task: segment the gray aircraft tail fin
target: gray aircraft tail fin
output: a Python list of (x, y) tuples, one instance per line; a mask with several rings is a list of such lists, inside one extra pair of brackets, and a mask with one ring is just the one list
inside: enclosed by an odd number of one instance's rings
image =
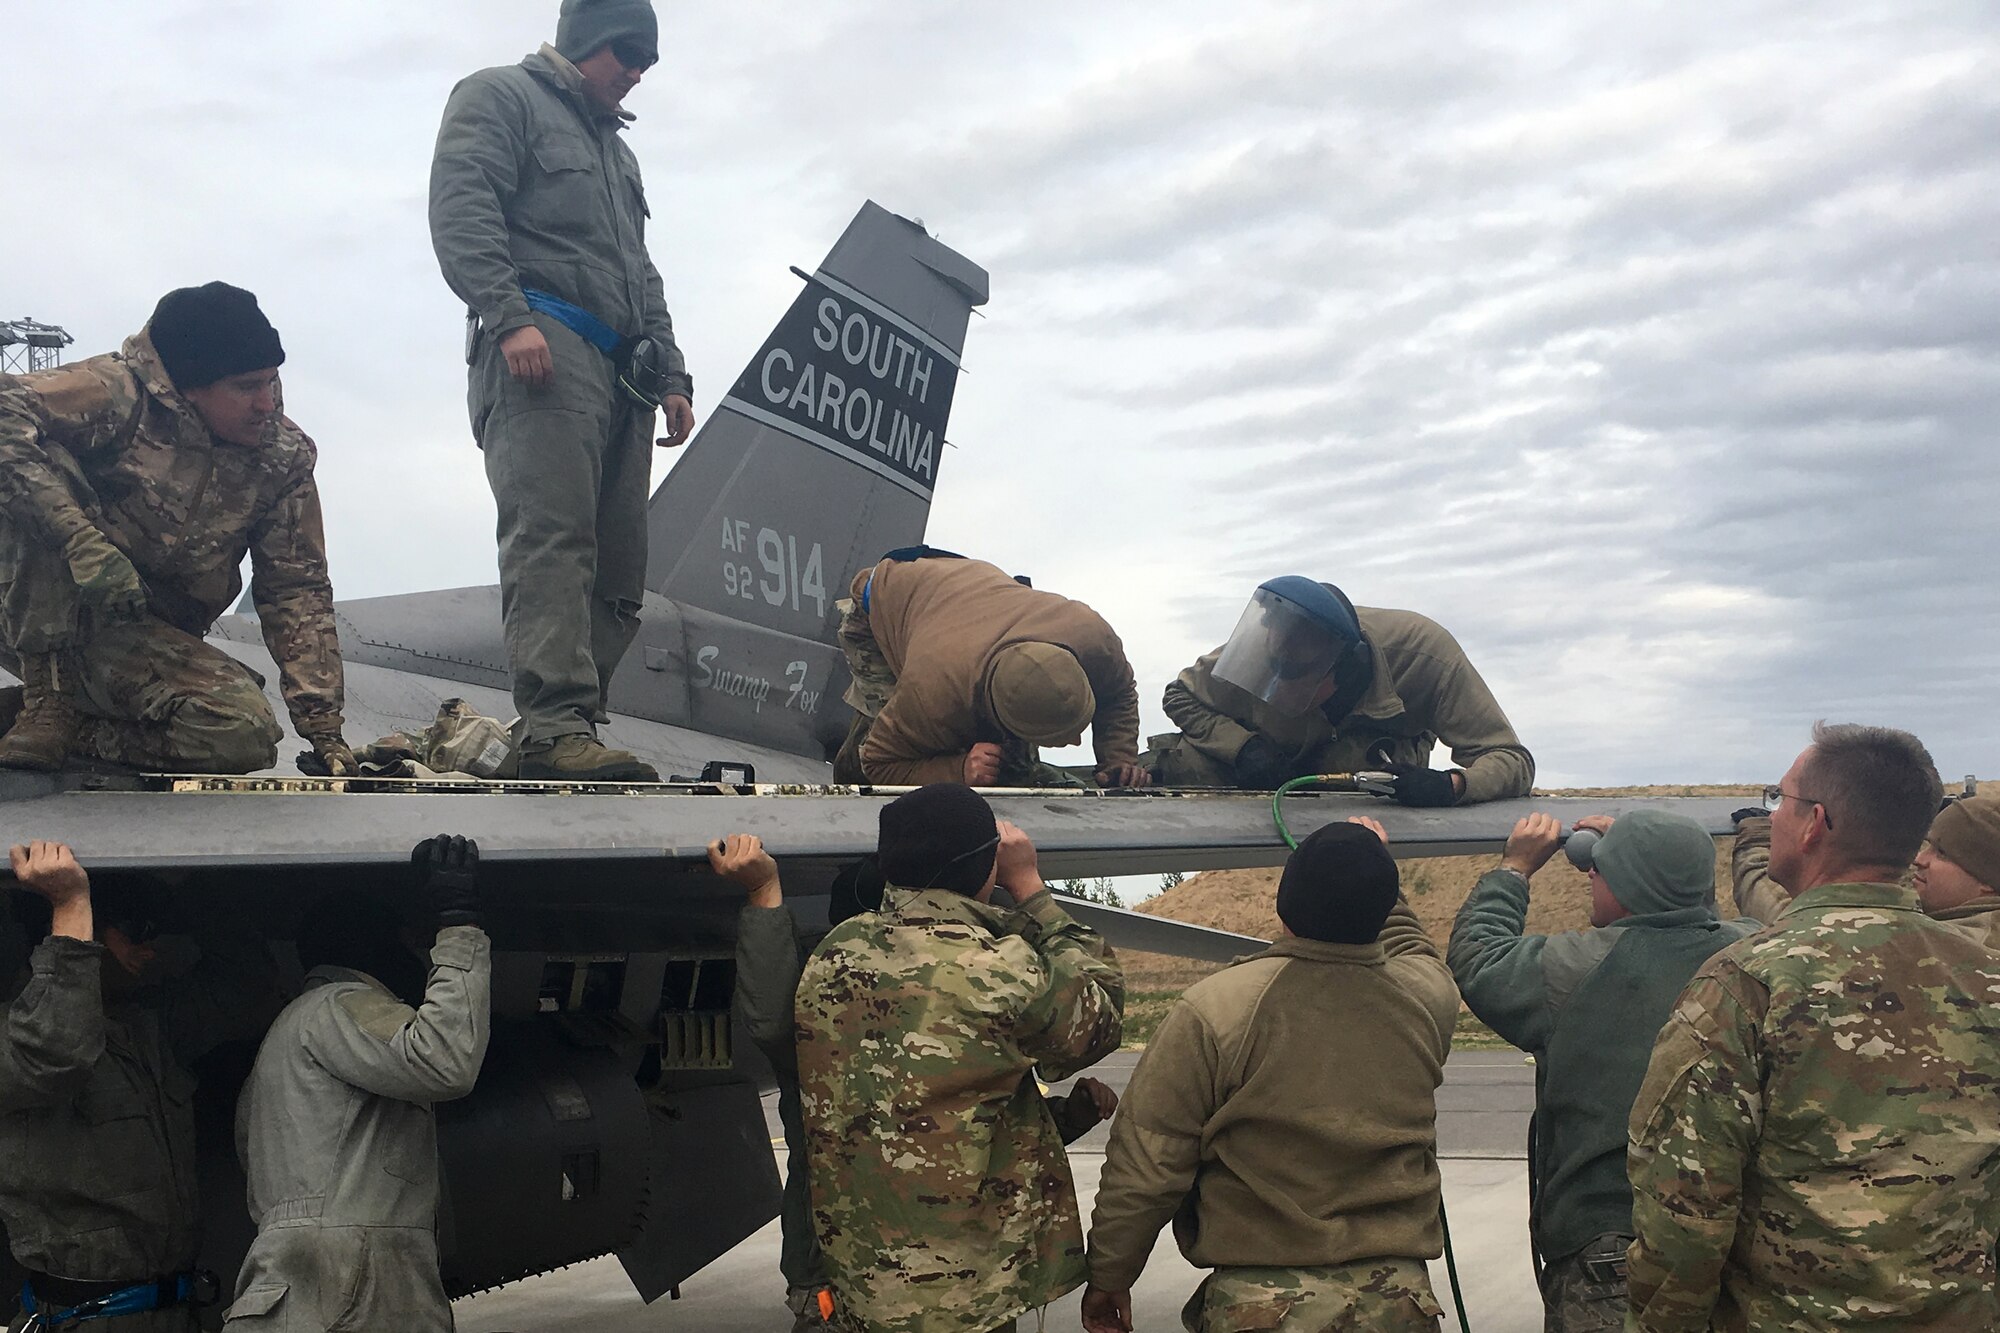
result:
[(650, 501), (648, 589), (681, 604), (817, 642), (832, 642), (834, 606), (855, 570), (889, 550), (921, 542), (945, 444), (945, 432), (971, 309), (987, 300), (986, 271), (930, 237), (921, 226), (866, 202), (803, 289), (755, 357), (715, 407)]

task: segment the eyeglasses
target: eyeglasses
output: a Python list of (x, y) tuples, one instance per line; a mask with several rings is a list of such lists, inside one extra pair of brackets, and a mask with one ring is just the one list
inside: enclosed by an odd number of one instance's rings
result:
[(628, 70), (643, 72), (657, 63), (659, 58), (657, 51), (641, 42), (630, 39), (618, 39), (609, 43), (610, 49), (621, 65)]
[(1831, 830), (1831, 815), (1824, 803), (1803, 795), (1785, 792), (1779, 785), (1768, 785), (1763, 790), (1763, 805), (1766, 810), (1775, 813), (1787, 797), (1796, 801), (1817, 807), (1822, 812), (1827, 828)]

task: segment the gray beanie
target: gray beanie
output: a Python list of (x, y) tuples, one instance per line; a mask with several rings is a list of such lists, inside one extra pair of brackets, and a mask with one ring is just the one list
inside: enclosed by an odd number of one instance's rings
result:
[(658, 50), (658, 21), (650, 0), (562, 0), (555, 44), (561, 55), (573, 62), (581, 60), (608, 44), (622, 38), (631, 38), (642, 42), (657, 58)]
[(1594, 863), (1614, 897), (1635, 916), (1702, 906), (1713, 901), (1715, 848), (1712, 838), (1700, 824), (1686, 816), (1650, 810), (1639, 810), (1617, 816), (1610, 829), (1593, 849)]

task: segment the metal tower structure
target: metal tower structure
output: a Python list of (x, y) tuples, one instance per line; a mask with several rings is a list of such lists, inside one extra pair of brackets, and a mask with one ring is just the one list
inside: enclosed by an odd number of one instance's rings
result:
[(24, 318), (12, 321), (0, 321), (0, 372), (19, 374), (49, 369), (60, 364), (63, 349), (74, 341), (71, 335), (59, 327)]

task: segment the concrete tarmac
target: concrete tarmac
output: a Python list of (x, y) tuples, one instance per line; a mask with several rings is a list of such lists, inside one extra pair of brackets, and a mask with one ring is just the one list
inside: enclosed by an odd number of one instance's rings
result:
[[(1533, 1103), (1533, 1068), (1518, 1052), (1461, 1052), (1450, 1057), (1438, 1101), (1445, 1198), (1471, 1328), (1481, 1333), (1537, 1333), (1543, 1321), (1527, 1246), (1526, 1125)], [(791, 1325), (777, 1268), (780, 1240), (774, 1220), (687, 1281), (680, 1300), (643, 1305), (614, 1258), (599, 1259), (455, 1303), (459, 1333), (637, 1333), (641, 1330), (687, 1330), (691, 1333), (787, 1333)], [(1134, 1294), (1134, 1322), (1139, 1333), (1170, 1333), (1181, 1328), (1179, 1311), (1202, 1277), (1163, 1235)], [(1086, 1220), (1097, 1188), (1106, 1131), (1102, 1126), (1071, 1145), (1072, 1165)], [(1078, 1292), (1051, 1305), (1039, 1326), (1033, 1313), (1021, 1320), (1022, 1332), (1079, 1330)], [(1138, 1055), (1120, 1052), (1089, 1072), (1122, 1093)], [(1432, 1263), (1433, 1287), (1447, 1314), (1441, 1328), (1451, 1333), (1460, 1330), (1442, 1260)]]

